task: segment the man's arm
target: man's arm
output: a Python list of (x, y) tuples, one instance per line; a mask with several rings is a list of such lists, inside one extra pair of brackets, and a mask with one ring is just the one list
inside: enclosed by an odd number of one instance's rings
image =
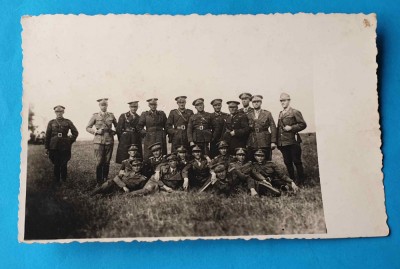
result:
[(125, 114), (121, 114), (118, 120), (116, 130), (117, 136), (119, 140), (121, 136), (124, 131), (125, 119)]
[(167, 133), (171, 136), (174, 135), (175, 131), (173, 128), (174, 118), (174, 110), (171, 110), (169, 114), (167, 119), (166, 124), (165, 123)]
[(50, 121), (47, 126), (45, 137), (45, 149), (49, 149), (51, 137), (52, 134), (51, 121)]
[(92, 115), (91, 119), (90, 119), (89, 123), (88, 123), (86, 128), (87, 132), (92, 133), (90, 134), (94, 135), (97, 133), (95, 132), (97, 131), (93, 130), (93, 126), (95, 125), (96, 118), (95, 120), (95, 115)]
[(193, 132), (192, 134), (193, 128), (193, 119), (194, 115), (192, 115), (189, 119), (187, 130), (187, 134), (188, 140), (189, 143), (193, 142)]
[(70, 122), (69, 120), (69, 127), (71, 131), (72, 136), (71, 139), (71, 143), (75, 142), (79, 134), (78, 130), (77, 129), (71, 120)]
[(296, 132), (295, 133), (299, 132), (303, 130), (307, 127), (307, 125), (300, 111), (296, 110), (293, 109), (293, 113), (296, 120), (296, 124), (292, 125), (292, 132)]
[(269, 125), (271, 132), (271, 143), (275, 143), (276, 145), (277, 139), (277, 128), (275, 122), (271, 113), (269, 111), (268, 120), (269, 118), (270, 127)]
[(249, 123), (247, 115), (243, 115), (240, 122), (241, 126), (241, 128), (234, 130), (235, 134), (235, 136), (240, 137), (247, 136), (250, 130)]

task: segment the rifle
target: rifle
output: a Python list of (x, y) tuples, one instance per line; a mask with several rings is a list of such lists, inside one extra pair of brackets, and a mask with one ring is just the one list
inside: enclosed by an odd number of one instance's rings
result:
[[(199, 191), (199, 193), (201, 193), (205, 191), (212, 183), (211, 177), (210, 177)], [(227, 172), (228, 173), (236, 169), (235, 167), (231, 167), (233, 168), (229, 168)], [(218, 181), (219, 181), (218, 177), (216, 177), (216, 181), (212, 184), (214, 184)]]

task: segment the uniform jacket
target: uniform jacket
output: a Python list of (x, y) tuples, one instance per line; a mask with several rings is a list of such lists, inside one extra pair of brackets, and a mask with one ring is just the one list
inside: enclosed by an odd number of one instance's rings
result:
[(210, 169), (208, 165), (206, 158), (202, 158), (199, 163), (198, 161), (194, 159), (186, 165), (182, 171), (182, 177), (185, 178), (189, 178), (191, 185), (193, 185), (197, 187), (201, 187), (208, 178), (210, 175)]
[(166, 156), (161, 156), (158, 158), (154, 158), (156, 157), (152, 156), (146, 160), (143, 165), (142, 174), (146, 176), (147, 177), (151, 177), (156, 171), (160, 171), (160, 166), (168, 162), (167, 161), (165, 157)]
[(120, 188), (127, 187), (130, 191), (139, 189), (143, 188), (147, 181), (147, 178), (139, 173), (136, 173), (132, 171), (128, 174), (124, 174), (124, 176), (122, 177), (116, 176), (113, 180)]
[(144, 158), (151, 156), (151, 152), (148, 149), (149, 146), (157, 142), (161, 142), (162, 148), (162, 153), (164, 156), (167, 152), (166, 138), (166, 134), (165, 127), (167, 119), (166, 114), (162, 111), (157, 110), (154, 112), (150, 111), (146, 111), (141, 114), (138, 125), (139, 130), (141, 130), (142, 134), (145, 134), (144, 143)]
[(247, 142), (247, 146), (254, 148), (267, 148), (271, 147), (271, 143), (276, 143), (277, 129), (273, 118), (271, 112), (267, 111), (268, 110), (261, 109), (260, 113), (256, 120), (255, 111), (254, 109), (247, 114), (249, 120), (250, 134)]
[(178, 162), (177, 166), (180, 171), (182, 171), (184, 167), (188, 164), (193, 160), (193, 156), (187, 155), (185, 159), (179, 159)]
[(246, 111), (245, 112), (244, 108), (240, 108), (239, 111), (240, 112), (242, 112), (246, 114), (246, 115), (253, 111), (255, 109), (253, 108), (249, 106), (248, 106)]
[(236, 169), (232, 171), (227, 173), (227, 174), (225, 179), (220, 179), (214, 183), (211, 187), (212, 192), (220, 195), (224, 195), (228, 196), (236, 193), (241, 186), (245, 186), (245, 189), (249, 190), (254, 187), (254, 180), (249, 176), (238, 173), (237, 173)]
[[(297, 143), (301, 143), (300, 139), (296, 140), (296, 134), (301, 131), (305, 129), (307, 126), (300, 111), (299, 111), (290, 107), (285, 114), (281, 111), (279, 115), (278, 123), (277, 142), (277, 146), (284, 146), (291, 145)], [(292, 131), (284, 131), (283, 127), (288, 125), (292, 127)]]
[[(71, 144), (76, 141), (76, 139), (78, 136), (78, 131), (74, 125), (69, 119), (62, 118), (60, 119), (54, 119), (49, 122), (47, 128), (46, 133), (45, 144), (45, 148), (49, 150), (71, 150)], [(69, 129), (71, 132), (71, 137), (68, 137)]]
[[(113, 113), (109, 112), (104, 112), (106, 113), (102, 114), (99, 112), (98, 113), (94, 113), (89, 122), (86, 128), (86, 130), (90, 133), (94, 135), (94, 138), (93, 143), (98, 144), (113, 144), (114, 142), (114, 137), (115, 131), (111, 129), (113, 124), (116, 129), (117, 125), (117, 122), (115, 117)], [(96, 131), (97, 130), (103, 130), (101, 134), (97, 134)], [(94, 125), (96, 129), (96, 130), (92, 130)]]
[(231, 162), (235, 161), (235, 157), (232, 156), (228, 154), (224, 155), (226, 156), (220, 155), (216, 156), (211, 162), (211, 166), (218, 163), (222, 162), (225, 163), (225, 167), (228, 168)]
[(273, 162), (271, 161), (267, 161), (262, 164), (257, 163), (253, 163), (253, 168), (251, 172), (252, 177), (256, 180), (258, 181), (262, 181), (265, 179), (268, 181), (272, 182), (276, 180), (281, 180), (291, 184), (292, 180)]
[(229, 114), (222, 112), (218, 113), (214, 112), (215, 113), (211, 113), (211, 116), (213, 125), (212, 129), (213, 128), (212, 140), (213, 142), (217, 142), (220, 141), (224, 132), (225, 123), (227, 118), (228, 118)]
[(186, 108), (182, 113), (179, 109), (175, 109), (170, 111), (169, 115), (166, 122), (166, 129), (173, 147), (176, 147), (180, 145), (184, 145), (184, 146), (188, 145), (187, 128), (189, 121), (190, 117), (194, 114), (192, 110)]
[[(223, 140), (225, 140), (229, 145), (231, 153), (236, 148), (241, 147), (245, 147), (246, 145), (250, 129), (249, 126), (248, 118), (246, 114), (242, 112), (238, 112), (233, 115), (229, 115), (226, 121), (225, 128), (225, 132), (223, 136)], [(235, 131), (235, 135), (233, 136), (230, 135), (229, 131)]]
[(141, 134), (139, 129), (137, 126), (139, 122), (139, 114), (134, 114), (129, 111), (120, 115), (116, 129), (117, 134), (119, 141), (116, 157), (116, 163), (120, 163), (129, 157), (128, 152), (129, 147), (133, 144), (137, 144), (139, 147), (139, 153), (141, 157), (142, 155), (141, 138)]
[(198, 143), (196, 142), (203, 143), (208, 143), (211, 141), (212, 137), (212, 132), (213, 122), (211, 116), (211, 114), (203, 111), (203, 112), (192, 115), (189, 120), (187, 131), (188, 141), (191, 142)]
[(252, 162), (243, 162), (243, 163), (238, 161), (234, 161), (229, 164), (229, 170), (235, 170), (239, 173), (241, 173), (245, 175), (250, 175), (253, 167), (252, 164)]
[(183, 178), (180, 170), (176, 167), (173, 173), (171, 168), (168, 164), (160, 167), (160, 179), (162, 183), (171, 188), (176, 190), (183, 186)]

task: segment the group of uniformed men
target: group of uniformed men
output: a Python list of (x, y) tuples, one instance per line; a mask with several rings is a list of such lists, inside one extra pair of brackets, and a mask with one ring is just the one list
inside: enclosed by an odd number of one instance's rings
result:
[[(134, 195), (147, 195), (162, 190), (169, 192), (176, 190), (196, 190), (200, 192), (207, 191), (228, 195), (241, 191), (247, 191), (252, 195), (270, 194), (279, 196), (282, 191), (297, 192), (298, 186), (306, 183), (301, 158), (301, 139), (298, 133), (307, 127), (300, 111), (290, 107), (290, 96), (284, 92), (279, 96), (283, 109), (279, 114), (277, 127), (270, 111), (261, 108), (263, 96), (243, 93), (239, 96), (244, 106), (239, 110), (239, 101), (228, 101), (229, 114), (221, 111), (222, 99), (215, 99), (210, 102), (215, 112), (209, 113), (204, 111), (204, 98), (198, 98), (192, 102), (198, 113), (186, 108), (186, 96), (175, 97), (178, 108), (171, 110), (168, 117), (163, 111), (157, 110), (157, 97), (147, 100), (150, 110), (137, 115), (138, 101), (129, 102), (129, 111), (120, 115), (118, 122), (113, 113), (108, 112), (108, 98), (97, 99), (101, 112), (94, 113), (85, 129), (94, 136), (94, 150), (96, 161), (96, 175), (97, 187), (91, 194), (111, 192), (119, 189)], [(78, 136), (78, 131), (71, 121), (63, 117), (65, 107), (59, 105), (54, 108), (57, 118), (50, 121), (47, 128), (45, 147), (50, 159), (54, 165), (54, 183), (59, 184), (67, 179), (67, 164), (71, 157), (71, 146)], [(121, 164), (121, 169), (116, 177), (108, 179), (115, 134), (119, 141), (115, 162)], [(289, 176), (279, 169), (271, 159), (272, 151), (277, 147), (281, 151)], [(167, 135), (171, 146), (171, 153), (167, 155)], [(293, 168), (296, 167), (297, 179)]]

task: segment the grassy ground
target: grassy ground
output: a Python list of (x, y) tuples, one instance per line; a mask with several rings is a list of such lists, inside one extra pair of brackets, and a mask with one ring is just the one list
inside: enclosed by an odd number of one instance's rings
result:
[[(229, 198), (218, 197), (205, 193), (201, 194), (180, 192), (172, 193), (162, 193), (146, 197), (131, 197), (122, 193), (108, 196), (90, 197), (89, 193), (95, 186), (95, 170), (94, 155), (91, 142), (77, 142), (73, 147), (72, 158), (69, 164), (69, 181), (57, 189), (52, 188), (52, 166), (44, 152), (43, 146), (29, 144), (25, 232), (25, 239), (51, 239), (139, 237), (184, 236), (220, 236), (326, 233), (319, 180), (315, 134), (303, 134), (303, 157), (306, 174), (311, 184), (295, 196), (284, 195), (278, 198), (266, 197), (251, 197), (245, 193)], [(275, 150), (272, 158), (280, 165), (284, 165), (279, 151)], [(116, 175), (120, 167), (112, 162), (110, 176)]]

